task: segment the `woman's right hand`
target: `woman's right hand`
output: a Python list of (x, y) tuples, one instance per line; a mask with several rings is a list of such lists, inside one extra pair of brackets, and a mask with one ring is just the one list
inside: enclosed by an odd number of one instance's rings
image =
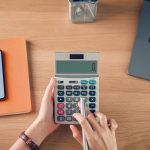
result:
[[(88, 142), (89, 148), (91, 150), (117, 150), (117, 144), (116, 139), (115, 132), (118, 126), (115, 120), (114, 119), (110, 119), (108, 125), (107, 117), (103, 114), (99, 112), (97, 112), (93, 114), (91, 113), (90, 112), (86, 119), (80, 113), (76, 113), (73, 115), (79, 123), (83, 129)], [(79, 129), (74, 125), (70, 125), (70, 128), (72, 132), (74, 138), (82, 145), (82, 135)], [(97, 117), (99, 121), (97, 121), (96, 117)]]

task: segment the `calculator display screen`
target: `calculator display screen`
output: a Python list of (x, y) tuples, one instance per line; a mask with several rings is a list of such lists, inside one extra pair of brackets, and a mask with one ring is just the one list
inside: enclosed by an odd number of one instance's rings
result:
[(56, 61), (56, 73), (59, 74), (97, 74), (97, 61)]

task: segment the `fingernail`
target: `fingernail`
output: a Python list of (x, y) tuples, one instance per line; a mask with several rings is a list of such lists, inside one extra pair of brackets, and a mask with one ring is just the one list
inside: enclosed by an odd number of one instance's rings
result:
[(70, 125), (71, 130), (72, 129), (72, 125)]
[(54, 80), (53, 77), (49, 80), (52, 81)]

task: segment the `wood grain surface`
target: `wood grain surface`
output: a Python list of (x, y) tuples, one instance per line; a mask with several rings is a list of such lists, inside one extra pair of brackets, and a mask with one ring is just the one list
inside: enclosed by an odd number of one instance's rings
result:
[[(22, 36), (27, 40), (28, 54), (30, 73), (30, 79), (33, 111), (29, 114), (0, 117), (0, 150), (7, 150), (15, 141), (18, 137), (19, 134), (27, 128), (37, 115), (45, 88), (51, 78), (54, 74), (54, 69), (53, 65), (54, 61), (54, 52), (59, 51), (63, 52), (70, 51), (99, 51), (101, 56), (100, 85), (100, 110), (109, 117), (115, 118), (119, 125), (117, 133), (118, 149), (121, 150), (150, 150), (150, 82), (144, 80), (131, 77), (127, 75), (127, 71), (138, 23), (143, 0), (101, 0), (98, 10), (97, 20), (95, 23), (85, 24), (72, 24), (68, 18), (68, 0), (0, 0), (0, 39), (6, 38)], [(41, 145), (41, 150), (82, 150), (81, 146), (73, 139), (68, 126), (61, 126), (58, 130), (48, 137)]]

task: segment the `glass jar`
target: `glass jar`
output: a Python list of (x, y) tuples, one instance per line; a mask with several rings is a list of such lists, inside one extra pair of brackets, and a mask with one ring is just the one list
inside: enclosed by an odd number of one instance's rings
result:
[(69, 14), (70, 20), (74, 23), (79, 23), (94, 22), (96, 19), (97, 10), (98, 0), (68, 0), (69, 2)]

